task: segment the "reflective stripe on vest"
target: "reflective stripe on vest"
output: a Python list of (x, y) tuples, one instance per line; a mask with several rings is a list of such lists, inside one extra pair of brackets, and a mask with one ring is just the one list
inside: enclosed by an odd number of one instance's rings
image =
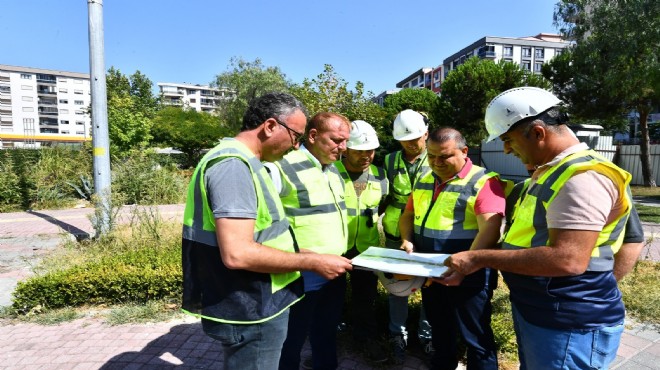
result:
[[(359, 196), (356, 194), (355, 189), (348, 173), (345, 167), (341, 161), (336, 161), (335, 166), (344, 181), (345, 189), (345, 201), (348, 215), (347, 222), (348, 235), (347, 248), (350, 250), (354, 245), (360, 253), (364, 251), (370, 246), (380, 246), (380, 238), (377, 226), (378, 218), (378, 207), (381, 200), (387, 193), (387, 181), (383, 170), (373, 165), (368, 168), (369, 174), (366, 186)], [(367, 227), (367, 219), (371, 217), (371, 227)]]
[(414, 233), (427, 238), (440, 239), (474, 239), (478, 232), (478, 226), (474, 209), (474, 205), (479, 192), (490, 178), (498, 176), (493, 172), (488, 173), (482, 168), (474, 164), (464, 179), (456, 178), (449, 180), (434, 202), (433, 197), (435, 185), (435, 178), (431, 172), (420, 179), (413, 190), (414, 218)]
[[(285, 214), (278, 195), (264, 166), (242, 143), (234, 139), (223, 139), (221, 143), (204, 156), (196, 168), (189, 185), (183, 225), (184, 297), (182, 308), (186, 313), (218, 322), (246, 324), (264, 322), (280, 314), (300, 298), (302, 285), (299, 272), (277, 273), (271, 274), (229, 269), (223, 264), (219, 251), (216, 234), (215, 218), (208, 202), (204, 177), (206, 169), (215, 163), (228, 158), (237, 158), (247, 164), (252, 176), (257, 199), (257, 213), (254, 229), (254, 240), (266, 246), (288, 252), (294, 252), (293, 241)], [(199, 306), (205, 299), (199, 295), (203, 289), (210, 296), (215, 297), (212, 303), (206, 303), (199, 312)], [(200, 280), (200, 276), (215, 280), (213, 284)], [(200, 258), (206, 259), (200, 264)], [(243, 280), (239, 282), (237, 275)]]
[(531, 185), (515, 208), (513, 222), (504, 239), (503, 248), (508, 249), (520, 249), (548, 245), (549, 239), (549, 233), (547, 225), (547, 209), (554, 200), (558, 192), (571, 177), (577, 173), (592, 170), (608, 177), (618, 187), (620, 199), (625, 203), (626, 211), (614, 220), (604, 226), (598, 237), (596, 244), (592, 252), (587, 271), (610, 271), (613, 266), (613, 256), (618, 250), (622, 244), (625, 225), (630, 211), (631, 199), (628, 186), (631, 178), (630, 174), (619, 168), (592, 150), (584, 150), (568, 156), (541, 175), (537, 182)]
[(288, 154), (281, 160), (276, 163), (282, 175), (282, 181), (287, 183), (290, 192), (281, 198), (287, 218), (292, 226), (298, 243), (301, 248), (309, 249), (319, 253), (326, 253), (340, 255), (346, 253), (346, 245), (347, 233), (346, 224), (347, 214), (344, 199), (344, 184), (338, 173), (331, 168), (327, 168), (325, 172), (309, 157), (310, 153), (301, 149)]
[[(384, 163), (386, 175), (389, 182), (389, 194), (388, 205), (385, 210), (382, 222), (384, 231), (394, 237), (400, 237), (400, 232), (398, 226), (399, 219), (406, 205), (411, 192), (415, 183), (423, 176), (431, 172), (427, 160), (427, 155), (426, 151), (421, 155), (419, 164), (415, 172), (411, 174), (408, 173), (402, 150), (386, 155)], [(414, 179), (411, 184), (410, 178)]]

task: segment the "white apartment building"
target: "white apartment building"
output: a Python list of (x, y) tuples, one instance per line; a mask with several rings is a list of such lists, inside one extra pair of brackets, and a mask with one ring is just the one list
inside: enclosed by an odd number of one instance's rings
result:
[(88, 111), (91, 102), (89, 74), (5, 65), (0, 65), (0, 148), (26, 147), (34, 148), (55, 143), (80, 143), (91, 140), (91, 121)]
[(444, 71), (445, 76), (469, 58), (475, 56), (484, 59), (490, 59), (494, 61), (505, 60), (519, 64), (524, 69), (536, 73), (540, 73), (542, 64), (547, 62), (560, 53), (564, 48), (568, 47), (570, 43), (562, 39), (560, 35), (545, 33), (541, 33), (535, 36), (518, 38), (506, 37), (484, 37), (450, 56), (443, 61)]
[(198, 111), (202, 111), (212, 113), (214, 112), (220, 100), (231, 98), (232, 94), (226, 89), (218, 89), (210, 87), (206, 85), (179, 83), (173, 83), (159, 82), (158, 85), (162, 98), (163, 104), (189, 107)]

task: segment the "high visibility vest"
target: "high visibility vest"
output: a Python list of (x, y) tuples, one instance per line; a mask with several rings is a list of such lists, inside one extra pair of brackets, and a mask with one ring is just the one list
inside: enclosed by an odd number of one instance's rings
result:
[(383, 170), (373, 165), (368, 168), (368, 176), (366, 187), (358, 197), (348, 172), (341, 161), (336, 161), (335, 165), (344, 182), (345, 188), (345, 200), (347, 211), (347, 220), (348, 238), (347, 249), (349, 250), (355, 246), (360, 253), (364, 251), (370, 246), (380, 246), (380, 237), (377, 226), (379, 216), (378, 209), (381, 200), (388, 193), (388, 184)]
[(289, 193), (280, 197), (288, 220), (293, 228), (294, 234), (300, 248), (308, 249), (318, 253), (341, 255), (346, 252), (347, 238), (347, 215), (344, 197), (344, 183), (338, 173), (327, 169), (323, 171), (318, 163), (312, 159), (309, 152), (302, 150), (297, 150), (289, 153), (281, 160), (275, 163), (282, 175), (283, 186), (290, 189)]
[(384, 162), (386, 175), (389, 182), (389, 190), (388, 205), (385, 210), (382, 221), (383, 229), (387, 236), (396, 238), (400, 238), (400, 233), (398, 225), (400, 217), (404, 210), (415, 183), (419, 178), (431, 172), (427, 160), (427, 155), (426, 151), (421, 155), (419, 164), (413, 173), (408, 173), (402, 151), (398, 151), (386, 155)]
[(189, 185), (183, 224), (183, 271), (184, 289), (182, 309), (192, 315), (219, 322), (245, 324), (264, 322), (282, 313), (302, 296), (302, 280), (299, 272), (277, 273), (259, 273), (250, 271), (228, 269), (222, 262), (217, 242), (215, 218), (209, 205), (204, 178), (205, 171), (211, 165), (228, 158), (238, 158), (247, 164), (251, 172), (257, 199), (257, 215), (254, 228), (254, 240), (266, 246), (288, 252), (294, 252), (293, 241), (281, 202), (269, 176), (264, 166), (243, 143), (234, 139), (225, 139), (203, 157), (194, 172)]
[(625, 213), (605, 226), (600, 233), (595, 247), (592, 252), (590, 261), (587, 271), (610, 271), (613, 266), (613, 256), (622, 245), (624, 228), (629, 214), (631, 201), (627, 189), (632, 176), (591, 150), (584, 150), (567, 157), (541, 175), (537, 182), (530, 186), (524, 196), (519, 201), (515, 210), (513, 224), (505, 236), (502, 248), (509, 249), (517, 249), (548, 245), (549, 237), (546, 216), (547, 209), (555, 198), (559, 190), (576, 173), (593, 170), (608, 177), (616, 184), (621, 198), (628, 209)]
[(487, 173), (485, 169), (474, 164), (463, 179), (456, 177), (448, 181), (435, 200), (433, 198), (435, 183), (435, 176), (430, 173), (421, 178), (415, 185), (413, 193), (415, 246), (418, 252), (433, 253), (454, 253), (469, 249), (478, 232), (477, 219), (474, 210), (475, 201), (480, 191), (489, 179), (498, 176), (493, 172)]
[(624, 213), (604, 226), (593, 248), (587, 270), (582, 274), (574, 276), (548, 277), (522, 275), (503, 271), (502, 274), (510, 289), (510, 299), (523, 317), (534, 325), (559, 329), (575, 329), (599, 327), (605, 325), (613, 325), (622, 321), (625, 314), (620, 292), (612, 272), (614, 255), (622, 245), (625, 227), (631, 207), (631, 196), (627, 189), (632, 176), (591, 150), (584, 150), (568, 156), (542, 174), (535, 183), (530, 185), (515, 207), (512, 225), (504, 237), (503, 248), (511, 250), (532, 248), (549, 245), (549, 234), (546, 216), (547, 210), (554, 200), (558, 192), (573, 175), (590, 170), (595, 171), (610, 178), (618, 189), (620, 199), (626, 209)]

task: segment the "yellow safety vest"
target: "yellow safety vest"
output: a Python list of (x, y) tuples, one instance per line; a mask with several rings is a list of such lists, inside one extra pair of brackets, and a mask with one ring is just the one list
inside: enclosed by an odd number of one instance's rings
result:
[(344, 197), (344, 183), (338, 173), (327, 169), (323, 171), (318, 163), (311, 158), (309, 151), (297, 150), (288, 154), (281, 160), (276, 163), (282, 175), (282, 181), (291, 192), (281, 197), (287, 218), (293, 228), (295, 236), (300, 247), (319, 253), (341, 255), (346, 252), (347, 238), (347, 215)]
[(503, 248), (508, 249), (515, 249), (528, 248), (548, 245), (549, 237), (546, 216), (547, 209), (555, 198), (560, 188), (576, 173), (592, 170), (609, 177), (616, 185), (619, 191), (619, 195), (627, 207), (627, 211), (616, 219), (605, 225), (599, 236), (591, 255), (588, 271), (610, 271), (613, 266), (613, 256), (618, 250), (622, 244), (625, 226), (630, 210), (631, 201), (627, 188), (632, 176), (592, 150), (585, 150), (568, 156), (541, 175), (537, 182), (530, 186), (525, 194), (517, 203), (512, 224), (504, 239)]
[(382, 221), (383, 229), (387, 236), (396, 238), (400, 238), (400, 233), (398, 225), (400, 217), (406, 205), (415, 183), (419, 178), (431, 172), (427, 162), (427, 155), (426, 151), (421, 155), (419, 164), (411, 175), (408, 173), (402, 151), (398, 151), (386, 155), (384, 162), (386, 175), (389, 182), (390, 189), (389, 190), (388, 205), (385, 209)]
[(434, 202), (433, 198), (435, 178), (432, 172), (421, 178), (415, 185), (413, 192), (415, 246), (418, 251), (429, 253), (454, 253), (468, 249), (478, 232), (478, 226), (474, 208), (475, 201), (480, 191), (489, 179), (498, 176), (493, 172), (487, 173), (485, 169), (473, 164), (465, 178), (456, 177), (449, 180)]
[(336, 161), (335, 165), (344, 181), (345, 187), (345, 200), (348, 218), (348, 240), (347, 247), (349, 250), (355, 246), (360, 253), (364, 251), (370, 246), (380, 246), (380, 237), (377, 226), (378, 218), (378, 208), (381, 200), (388, 193), (388, 184), (383, 170), (373, 165), (368, 168), (369, 173), (366, 186), (359, 197), (356, 192), (347, 170), (341, 161)]
[(236, 139), (225, 139), (203, 157), (194, 172), (188, 188), (188, 193), (183, 222), (183, 272), (184, 288), (182, 310), (191, 315), (219, 322), (243, 324), (265, 322), (281, 313), (302, 297), (302, 280), (299, 272), (277, 273), (266, 274), (243, 270), (228, 269), (222, 262), (217, 242), (215, 218), (208, 202), (204, 177), (206, 169), (213, 164), (228, 158), (238, 158), (247, 164), (251, 172), (258, 204), (254, 230), (254, 240), (269, 247), (294, 253), (293, 241), (281, 202), (272, 182), (265, 168), (246, 146)]

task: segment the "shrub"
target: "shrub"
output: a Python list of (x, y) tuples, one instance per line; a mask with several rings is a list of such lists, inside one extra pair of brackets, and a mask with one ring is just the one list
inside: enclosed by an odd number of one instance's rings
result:
[(181, 203), (185, 201), (188, 179), (172, 162), (165, 161), (164, 166), (162, 157), (152, 151), (132, 151), (122, 160), (117, 160), (113, 166), (113, 181), (112, 190), (122, 195), (127, 204), (139, 204), (144, 205)]
[(20, 209), (21, 197), (20, 177), (15, 172), (12, 158), (8, 158), (4, 161), (0, 162), (0, 212), (16, 211)]

